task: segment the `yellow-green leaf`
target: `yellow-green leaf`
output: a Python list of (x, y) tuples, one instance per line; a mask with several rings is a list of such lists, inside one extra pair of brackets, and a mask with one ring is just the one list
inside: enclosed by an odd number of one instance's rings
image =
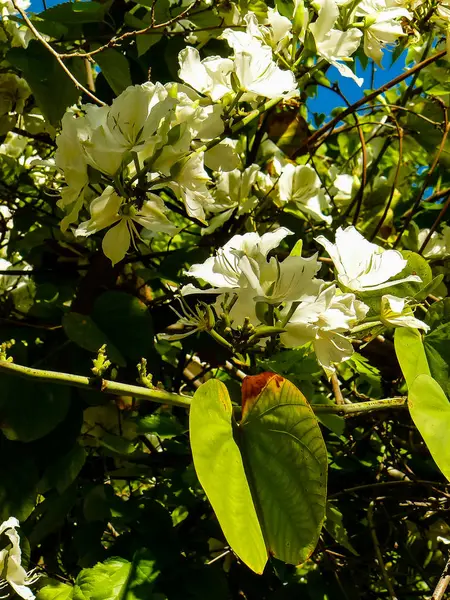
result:
[(190, 421), (190, 435), (195, 468), (200, 481), (213, 507), (228, 542), (237, 555), (254, 571), (261, 573), (269, 554), (290, 564), (299, 564), (308, 558), (316, 546), (325, 515), (327, 467), (326, 449), (316, 417), (303, 395), (294, 385), (277, 374), (265, 373), (244, 379), (242, 391), (242, 422), (238, 425), (234, 420), (232, 407), (227, 390), (221, 382), (211, 380), (197, 390), (192, 403)]
[(406, 328), (397, 328), (395, 331), (394, 343), (397, 357), (409, 390), (414, 380), (418, 375), (425, 374), (430, 375), (430, 372), (421, 335), (418, 330)]
[(450, 403), (439, 384), (428, 374), (421, 374), (414, 379), (409, 391), (408, 402), (410, 413), (415, 424), (422, 436), (435, 462), (446, 478), (450, 481), (450, 445), (447, 440), (450, 429)]
[(213, 507), (227, 541), (241, 560), (257, 573), (263, 572), (268, 556), (263, 536), (245, 472), (241, 453), (232, 430), (236, 429), (231, 402), (225, 385), (217, 380), (209, 380), (197, 390), (193, 399), (190, 411), (190, 438), (195, 468), (200, 482), (206, 493)]

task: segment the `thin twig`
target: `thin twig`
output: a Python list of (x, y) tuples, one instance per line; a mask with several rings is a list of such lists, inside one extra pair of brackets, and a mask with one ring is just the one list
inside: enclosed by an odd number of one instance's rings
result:
[(398, 235), (393, 246), (395, 248), (400, 241), (404, 233), (408, 228), (413, 217), (420, 205), (424, 194), (430, 183), (431, 177), (438, 163), (445, 146), (450, 130), (450, 122), (446, 122), (444, 133), (442, 137), (441, 142), (432, 164), (425, 178), (420, 191), (407, 218), (406, 218), (401, 230)]
[[(119, 36), (111, 38), (107, 43), (92, 51), (88, 52), (80, 52), (64, 53), (59, 54), (60, 57), (65, 59), (74, 57), (89, 58), (119, 44), (119, 43), (128, 38), (137, 36), (147, 34), (152, 30), (158, 31), (167, 27), (186, 17), (200, 2), (200, 0), (196, 0), (177, 16), (165, 22), (158, 24), (152, 23), (148, 26), (142, 29), (138, 30), (129, 31)], [(154, 21), (154, 14), (152, 14), (151, 20)]]
[(449, 196), (446, 201), (438, 216), (433, 224), (422, 245), (419, 250), (419, 254), (422, 254), (433, 234), (436, 230), (441, 221), (445, 215), (450, 205), (450, 191), (447, 192)]
[(383, 558), (378, 540), (373, 518), (374, 501), (371, 501), (368, 508), (367, 515), (369, 526), (374, 547), (377, 559), (382, 575), (384, 581), (391, 600), (397, 600), (397, 598), (393, 588), (388, 574), (386, 570), (385, 564)]
[(449, 558), (432, 596), (430, 600), (439, 600), (443, 599), (448, 586), (450, 583), (450, 555)]
[(321, 128), (317, 130), (302, 143), (297, 150), (296, 155), (306, 146), (308, 147), (325, 133), (333, 129), (338, 123), (351, 114), (357, 109), (366, 104), (396, 85), (436, 61), (446, 56), (446, 50), (442, 50), (417, 64), (400, 75), (393, 79), (359, 100), (343, 111)]
[(77, 88), (83, 92), (98, 104), (101, 106), (105, 106), (106, 104), (98, 98), (78, 81), (64, 63), (61, 57), (52, 47), (38, 31), (28, 17), (25, 11), (22, 10), (17, 4), (15, 0), (11, 0), (14, 7), (20, 14), (31, 31), (39, 42), (53, 55), (64, 71), (69, 77)]
[(399, 146), (399, 158), (398, 158), (396, 170), (389, 197), (382, 215), (371, 237), (370, 236), (370, 241), (373, 241), (377, 235), (385, 221), (389, 212), (395, 192), (397, 182), (402, 162), (403, 150), (403, 129), (399, 125), (395, 118), (396, 127), (397, 126)]
[[(155, 402), (189, 408), (191, 403), (191, 397), (169, 392), (155, 388), (149, 388), (98, 378), (81, 376), (68, 373), (32, 368), (2, 360), (0, 360), (0, 372), (39, 382), (46, 382), (86, 389), (95, 390), (108, 394), (117, 395), (126, 395)], [(310, 405), (314, 412), (320, 414), (329, 413), (345, 415), (360, 414), (381, 410), (403, 408), (407, 407), (407, 397), (395, 397), (387, 399), (341, 405), (332, 405), (314, 404)]]
[(331, 377), (331, 381), (334, 397), (335, 397), (336, 405), (341, 405), (339, 406), (345, 405), (345, 402), (340, 388), (340, 384), (337, 376), (334, 372)]

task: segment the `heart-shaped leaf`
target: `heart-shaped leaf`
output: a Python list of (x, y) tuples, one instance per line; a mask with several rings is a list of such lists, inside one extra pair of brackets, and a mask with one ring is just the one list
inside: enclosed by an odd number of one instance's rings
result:
[(270, 554), (292, 565), (306, 561), (315, 548), (325, 515), (327, 467), (326, 449), (316, 417), (303, 395), (294, 385), (277, 374), (264, 373), (244, 380), (242, 391), (243, 404), (241, 424), (235, 422), (228, 392), (222, 383), (212, 380), (203, 385), (195, 394), (191, 408), (190, 435), (195, 468), (230, 545), (239, 557), (254, 571), (261, 573)]

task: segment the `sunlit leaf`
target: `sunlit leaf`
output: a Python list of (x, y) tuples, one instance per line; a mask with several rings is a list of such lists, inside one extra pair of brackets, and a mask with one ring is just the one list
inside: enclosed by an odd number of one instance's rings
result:
[(294, 385), (282, 377), (271, 373), (264, 373), (258, 376), (245, 378), (243, 385), (243, 415), (240, 427), (243, 453), (258, 508), (269, 553), (290, 564), (303, 563), (315, 549), (325, 514), (327, 467), (326, 449), (316, 417), (303, 395)]
[(394, 340), (396, 354), (409, 389), (417, 375), (424, 374), (431, 375), (427, 360), (421, 335), (418, 330), (406, 328), (396, 328)]
[(238, 556), (256, 572), (261, 572), (269, 554), (291, 564), (298, 564), (305, 561), (315, 548), (325, 515), (327, 465), (326, 450), (317, 420), (306, 400), (296, 387), (280, 376), (270, 372), (244, 379), (242, 394), (243, 402), (241, 423), (237, 425), (234, 420), (232, 406), (225, 386), (214, 380), (207, 382), (195, 394), (191, 410), (190, 434), (195, 468), (229, 543)]
[(235, 437), (237, 426), (233, 416), (233, 408), (225, 385), (218, 380), (210, 380), (200, 387), (195, 394), (190, 411), (190, 436), (195, 468), (199, 479), (213, 507), (226, 539), (237, 555), (255, 572), (262, 573), (268, 558), (265, 542), (250, 489), (244, 466), (243, 458)]
[(448, 442), (448, 437), (450, 429), (450, 403), (439, 385), (433, 378), (426, 374), (420, 374), (413, 382), (409, 390), (408, 403), (409, 409), (414, 422), (422, 436), (435, 462), (446, 478), (450, 481), (450, 446)]

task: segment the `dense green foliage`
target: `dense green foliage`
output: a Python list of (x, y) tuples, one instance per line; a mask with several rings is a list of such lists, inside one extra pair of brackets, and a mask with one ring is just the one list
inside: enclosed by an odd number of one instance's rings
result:
[[(34, 15), (23, 0), (0, 0), (0, 524), (0, 594), (45, 600), (341, 600), (430, 598), (446, 565), (450, 543), (450, 311), (449, 140), (450, 67), (446, 50), (450, 3), (436, 0), (295, 1), (115, 0), (62, 3)], [(340, 88), (344, 77), (354, 78), (355, 61), (374, 70), (391, 43), (389, 61), (407, 60), (403, 75), (378, 90), (361, 90), (361, 100), (350, 105)], [(310, 108), (326, 87), (343, 105), (328, 115)]]

